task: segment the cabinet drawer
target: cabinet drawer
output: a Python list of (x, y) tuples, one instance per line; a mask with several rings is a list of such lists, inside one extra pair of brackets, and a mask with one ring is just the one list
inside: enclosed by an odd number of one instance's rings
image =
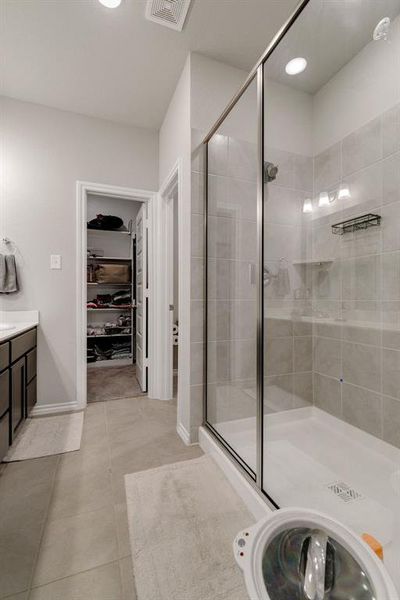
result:
[(26, 389), (26, 417), (28, 417), (36, 404), (37, 400), (37, 381), (35, 377), (29, 384)]
[(36, 329), (33, 329), (11, 340), (11, 359), (13, 363), (15, 361), (36, 346)]
[(0, 371), (8, 367), (10, 363), (10, 344), (8, 341), (0, 345)]
[(25, 414), (25, 393), (26, 389), (25, 366), (25, 357), (22, 358), (11, 367), (11, 427), (12, 439), (14, 438), (14, 434), (23, 421)]
[(0, 420), (0, 462), (8, 452), (9, 444), (9, 413), (6, 413)]
[(29, 352), (26, 357), (27, 362), (26, 369), (26, 378), (27, 385), (35, 376), (36, 378), (37, 370), (37, 351), (35, 347), (34, 349)]
[(4, 414), (9, 407), (9, 394), (10, 386), (9, 382), (10, 378), (10, 373), (8, 369), (0, 375), (0, 418)]

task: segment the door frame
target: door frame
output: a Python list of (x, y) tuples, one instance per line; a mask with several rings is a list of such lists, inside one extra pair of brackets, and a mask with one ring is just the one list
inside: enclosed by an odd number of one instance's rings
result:
[(148, 211), (150, 240), (149, 247), (149, 279), (151, 299), (148, 316), (149, 332), (149, 376), (148, 395), (156, 399), (160, 398), (159, 387), (158, 362), (155, 358), (155, 349), (160, 346), (155, 317), (155, 307), (159, 291), (156, 284), (158, 277), (156, 257), (159, 253), (158, 242), (156, 231), (159, 219), (158, 214), (159, 203), (157, 193), (152, 191), (83, 181), (77, 181), (76, 186), (76, 382), (77, 410), (84, 409), (87, 404), (87, 363), (86, 359), (87, 343), (86, 333), (87, 325), (87, 313), (86, 309), (87, 297), (87, 206), (88, 194), (94, 194), (140, 202), (147, 203)]
[[(160, 244), (160, 250), (159, 255), (160, 263), (157, 271), (160, 275), (157, 282), (159, 289), (157, 307), (158, 319), (159, 345), (157, 349), (159, 353), (160, 400), (170, 400), (173, 396), (173, 353), (170, 303), (173, 292), (173, 237), (173, 215), (174, 205), (173, 196), (176, 191), (178, 195), (178, 237), (179, 243), (178, 256), (182, 256), (181, 251), (181, 232), (182, 220), (181, 216), (182, 194), (182, 162), (179, 158), (160, 188), (159, 195), (159, 229), (158, 233)], [(178, 410), (178, 421), (180, 412), (182, 396), (179, 384), (184, 366), (180, 349), (178, 344), (178, 396), (177, 400)], [(179, 260), (178, 279), (178, 287), (179, 291), (178, 306), (181, 307), (182, 274)]]

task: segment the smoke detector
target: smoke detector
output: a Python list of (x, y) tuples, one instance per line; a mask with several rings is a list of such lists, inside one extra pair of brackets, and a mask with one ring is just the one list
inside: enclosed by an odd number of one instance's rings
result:
[(373, 35), (373, 39), (374, 41), (387, 40), (389, 33), (391, 22), (391, 18), (387, 17), (381, 20), (377, 25), (374, 30)]
[(146, 19), (178, 31), (182, 31), (190, 4), (191, 0), (148, 0), (146, 8)]

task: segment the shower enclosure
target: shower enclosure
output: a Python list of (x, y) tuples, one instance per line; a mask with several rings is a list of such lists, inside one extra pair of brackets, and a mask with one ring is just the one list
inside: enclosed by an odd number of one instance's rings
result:
[(384, 546), (386, 566), (399, 587), (400, 577), (397, 567), (400, 551), (400, 286), (400, 0), (304, 0), (275, 39), (236, 96), (204, 141), (205, 175), (206, 316), (204, 425), (258, 490), (276, 507), (303, 506), (329, 513), (361, 534), (370, 533)]

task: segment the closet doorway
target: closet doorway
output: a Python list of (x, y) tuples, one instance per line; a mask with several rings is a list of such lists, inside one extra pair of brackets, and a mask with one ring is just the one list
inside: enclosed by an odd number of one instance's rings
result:
[[(88, 186), (82, 197), (80, 218), (82, 227), (81, 244), (77, 244), (81, 256), (82, 274), (81, 297), (82, 309), (79, 323), (82, 352), (78, 359), (80, 366), (82, 399), (88, 403), (143, 396), (148, 392), (150, 367), (149, 350), (151, 299), (151, 287), (150, 265), (152, 252), (151, 235), (151, 198), (106, 186)], [(82, 369), (83, 359), (87, 368)]]

